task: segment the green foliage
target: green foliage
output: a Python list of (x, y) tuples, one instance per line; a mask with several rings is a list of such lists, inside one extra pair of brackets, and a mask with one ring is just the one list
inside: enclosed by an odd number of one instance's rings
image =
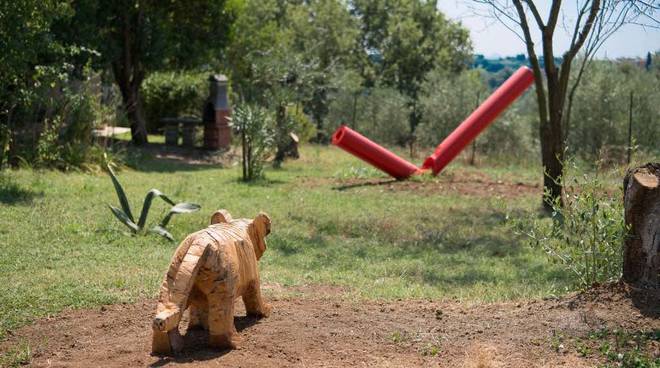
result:
[(0, 5), (0, 56), (0, 65), (4, 66), (0, 70), (0, 116), (6, 119), (6, 115), (15, 107), (29, 90), (32, 79), (36, 72), (35, 66), (43, 65), (47, 62), (53, 64), (60, 60), (60, 56), (65, 51), (61, 43), (54, 41), (49, 33), (51, 25), (56, 20), (70, 15), (70, 3), (53, 0), (17, 0), (15, 1), (3, 1)]
[(604, 368), (616, 367), (635, 368), (656, 368), (660, 367), (660, 357), (653, 351), (655, 346), (660, 342), (660, 330), (634, 331), (629, 331), (618, 329), (611, 330), (604, 328), (602, 329), (590, 332), (585, 340), (579, 341), (579, 345), (583, 346), (583, 350), (589, 350), (589, 346), (593, 347), (593, 354), (600, 356), (605, 359), (605, 363), (598, 366)]
[(313, 69), (308, 81), (303, 101), (305, 110), (316, 124), (317, 130), (317, 140), (326, 141), (330, 133), (324, 130), (325, 121), (328, 113), (329, 95), (334, 90), (341, 87), (334, 84), (335, 80), (333, 77), (342, 66), (348, 65), (353, 61), (359, 35), (358, 22), (349, 12), (348, 7), (340, 1), (332, 0), (316, 0), (311, 2), (306, 6), (302, 4), (290, 9), (291, 32), (293, 39), (292, 47), (295, 52), (301, 55), (301, 59), (304, 65), (312, 65)]
[[(310, 52), (297, 52), (293, 46), (294, 40), (292, 34), (294, 30), (290, 19), (294, 11), (294, 5), (275, 1), (246, 1), (235, 24), (235, 35), (230, 46), (228, 59), (235, 92), (239, 101), (270, 110), (276, 117), (274, 127), (276, 144), (280, 147), (287, 141), (289, 132), (298, 130), (305, 135), (309, 134), (310, 129), (305, 125), (307, 120), (301, 110), (305, 106), (313, 81), (317, 80), (320, 74), (317, 59), (310, 60), (306, 55)], [(295, 117), (290, 116), (289, 104), (296, 106)], [(276, 166), (284, 160), (280, 153), (275, 160)]]
[[(103, 1), (94, 0), (72, 2), (73, 16), (62, 20), (55, 25), (53, 32), (57, 39), (99, 51), (100, 55), (94, 65), (99, 69), (111, 68), (114, 80), (121, 92), (123, 104), (127, 119), (131, 122), (133, 143), (142, 144), (147, 142), (146, 122), (141, 104), (141, 87), (145, 77), (154, 71), (179, 68), (192, 68), (210, 64), (219, 51), (225, 46), (229, 37), (229, 29), (233, 20), (233, 13), (225, 8), (225, 0), (207, 2), (200, 0), (156, 2), (133, 0)], [(79, 65), (78, 60), (73, 59), (73, 65)]]
[(26, 366), (31, 364), (32, 360), (33, 351), (30, 345), (27, 341), (19, 341), (21, 342), (17, 345), (4, 352), (0, 352), (0, 366), (10, 368), (16, 368)]
[(552, 261), (561, 264), (574, 276), (575, 287), (584, 288), (589, 287), (596, 283), (619, 279), (622, 268), (622, 244), (626, 231), (623, 216), (622, 192), (612, 193), (598, 177), (591, 177), (585, 175), (564, 181), (566, 194), (563, 208), (558, 199), (554, 201), (552, 219), (544, 218), (519, 218), (510, 220), (516, 232), (525, 236), (532, 247), (542, 249)]
[(242, 177), (244, 181), (250, 181), (263, 178), (263, 170), (265, 161), (271, 156), (276, 145), (276, 133), (273, 127), (274, 124), (272, 115), (261, 107), (244, 104), (236, 107), (233, 116), (233, 125), (240, 137), (242, 146)]
[(150, 189), (145, 197), (140, 215), (136, 223), (135, 219), (133, 215), (125, 192), (112, 168), (110, 162), (106, 166), (107, 171), (111, 178), (115, 190), (120, 203), (121, 209), (110, 205), (109, 207), (114, 216), (122, 223), (129, 228), (133, 234), (144, 233), (146, 222), (151, 205), (154, 198), (160, 198), (165, 202), (172, 206), (159, 224), (154, 226), (150, 231), (166, 238), (171, 241), (175, 240), (165, 228), (173, 215), (178, 214), (197, 212), (201, 208), (199, 205), (185, 202), (176, 204), (159, 190), (155, 189)]
[(439, 69), (455, 72), (465, 69), (468, 65), (471, 48), (468, 31), (459, 24), (448, 20), (437, 10), (435, 1), (408, 0), (404, 1), (378, 0), (352, 0), (352, 12), (362, 20), (361, 46), (369, 51), (366, 67), (361, 74), (367, 79), (367, 85), (376, 84), (368, 79), (379, 76), (379, 82), (395, 88), (407, 98), (410, 139), (414, 139), (415, 131), (423, 115), (422, 109), (418, 105), (422, 85), (432, 70)]
[(408, 108), (405, 97), (393, 88), (377, 87), (360, 94), (346, 93), (337, 93), (330, 107), (330, 119), (333, 123), (328, 127), (335, 129), (342, 123), (346, 123), (370, 139), (380, 143), (404, 145), (408, 142), (409, 134), (408, 123)]
[(431, 147), (435, 146), (445, 138), (487, 97), (488, 91), (478, 71), (468, 71), (456, 74), (435, 69), (429, 76), (423, 87), (423, 93), (420, 98), (420, 104), (426, 113), (419, 128), (418, 141), (422, 146)]
[(37, 74), (34, 79), (34, 83), (25, 97), (13, 110), (6, 131), (5, 144), (8, 161), (15, 166), (19, 162), (42, 168), (53, 168), (62, 170), (85, 169), (92, 169), (102, 163), (100, 152), (105, 150), (93, 142), (92, 131), (104, 118), (107, 108), (102, 106), (103, 93), (100, 78), (95, 74), (89, 74), (86, 70), (78, 79), (74, 78), (74, 72), (65, 64), (61, 66), (37, 67)]
[[(657, 137), (660, 137), (660, 124), (654, 123), (660, 121), (660, 70), (647, 70), (638, 66), (622, 62), (603, 61), (595, 60), (587, 68), (575, 95), (571, 115), (568, 137), (569, 152), (592, 160), (601, 159), (616, 162), (625, 162), (628, 143), (628, 129), (630, 106), (630, 94), (633, 93), (633, 116), (632, 136), (641, 150), (658, 151)], [(614, 147), (622, 148), (612, 153)]]
[[(88, 89), (91, 83), (87, 79), (91, 74), (86, 66), (94, 53), (87, 49), (75, 46), (53, 37), (52, 28), (55, 23), (72, 16), (73, 10), (68, 2), (18, 0), (1, 3), (0, 9), (0, 62), (4, 66), (0, 72), (0, 169), (7, 163), (15, 165), (20, 161), (38, 166), (56, 167), (62, 169), (81, 167), (86, 161), (91, 141), (91, 130), (95, 119), (94, 114), (95, 96)], [(81, 61), (78, 68), (68, 63), (73, 57)]]
[(142, 95), (143, 99), (148, 131), (155, 132), (162, 128), (161, 119), (166, 117), (191, 116), (199, 116), (205, 99), (208, 93), (208, 77), (209, 73), (203, 72), (184, 72), (155, 72), (145, 79), (142, 89)]
[(293, 132), (297, 134), (299, 138), (301, 143), (309, 142), (313, 138), (317, 135), (316, 127), (308, 117), (302, 110), (298, 105), (287, 105), (287, 116), (291, 123)]

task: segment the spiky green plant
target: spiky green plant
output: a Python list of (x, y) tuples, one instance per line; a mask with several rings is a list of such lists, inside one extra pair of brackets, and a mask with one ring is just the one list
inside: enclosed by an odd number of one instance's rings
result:
[(148, 231), (161, 235), (171, 241), (174, 240), (172, 236), (165, 228), (171, 219), (173, 215), (178, 214), (197, 212), (201, 208), (198, 204), (184, 202), (175, 204), (173, 201), (157, 189), (151, 189), (145, 197), (140, 215), (136, 223), (133, 215), (125, 192), (112, 168), (110, 163), (106, 163), (106, 168), (110, 176), (120, 203), (121, 209), (108, 204), (111, 211), (116, 218), (130, 229), (133, 234), (137, 234), (144, 233), (146, 222), (151, 205), (154, 198), (160, 198), (164, 201), (172, 206), (160, 223)]

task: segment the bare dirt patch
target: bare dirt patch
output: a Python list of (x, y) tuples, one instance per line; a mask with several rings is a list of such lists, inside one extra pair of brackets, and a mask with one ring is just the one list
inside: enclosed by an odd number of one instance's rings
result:
[[(175, 357), (150, 356), (151, 320), (156, 301), (150, 300), (130, 305), (111, 305), (92, 310), (67, 311), (55, 317), (43, 319), (12, 333), (10, 338), (0, 345), (0, 352), (27, 340), (32, 350), (32, 365), (38, 367), (101, 367), (164, 366), (299, 367), (531, 367), (562, 366), (571, 367), (592, 366), (604, 358), (596, 354), (580, 357), (571, 340), (601, 329), (660, 330), (660, 294), (656, 293), (644, 298), (626, 286), (616, 284), (559, 299), (470, 305), (456, 301), (405, 300), (388, 302), (345, 300), (341, 289), (309, 286), (284, 292), (271, 288), (269, 292), (274, 309), (270, 318), (259, 321), (245, 317), (240, 308), (235, 322), (243, 341), (239, 350), (219, 351), (207, 347), (205, 331), (191, 331), (186, 334), (186, 351)], [(561, 346), (557, 346), (557, 336), (564, 336)]]
[(315, 186), (322, 185), (330, 185), (334, 190), (343, 191), (355, 190), (368, 187), (378, 187), (381, 191), (394, 192), (412, 192), (422, 195), (455, 194), (467, 196), (513, 198), (523, 196), (537, 196), (542, 194), (542, 189), (539, 183), (530, 183), (525, 181), (508, 178), (502, 179), (495, 179), (486, 174), (474, 172), (457, 171), (449, 175), (443, 175), (433, 178), (425, 178), (421, 180), (414, 179), (399, 181), (394, 179), (380, 178), (299, 178), (307, 185)]

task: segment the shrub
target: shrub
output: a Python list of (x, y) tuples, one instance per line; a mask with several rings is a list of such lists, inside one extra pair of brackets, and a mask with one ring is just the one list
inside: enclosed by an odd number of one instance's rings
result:
[(317, 133), (316, 127), (306, 114), (303, 111), (302, 107), (294, 105), (288, 105), (287, 108), (287, 117), (291, 122), (293, 132), (297, 135), (301, 143), (308, 142), (313, 138), (315, 138)]
[(523, 218), (510, 220), (516, 232), (526, 236), (530, 245), (544, 250), (551, 261), (561, 264), (575, 276), (575, 285), (582, 288), (589, 287), (595, 283), (620, 278), (622, 267), (622, 242), (626, 231), (623, 215), (622, 193), (608, 193), (602, 181), (597, 177), (591, 178), (585, 175), (564, 183), (567, 194), (564, 199), (564, 207), (560, 206), (559, 200), (554, 202), (552, 218), (527, 219)]
[(70, 79), (71, 73), (67, 65), (60, 67), (39, 67), (38, 77), (29, 91), (8, 117), (8, 123), (0, 132), (0, 154), (3, 154), (2, 162), (8, 161), (15, 165), (21, 162), (34, 166), (67, 170), (84, 167), (91, 161), (99, 161), (92, 137), (92, 131), (99, 121), (101, 105), (101, 82), (97, 75), (88, 75), (83, 72), (82, 79)]
[(200, 116), (203, 108), (203, 105), (208, 93), (208, 73), (204, 72), (157, 72), (152, 74), (143, 82), (142, 95), (147, 123), (147, 129), (151, 132), (156, 132), (162, 128), (161, 119), (165, 117), (174, 117), (187, 115), (194, 116)]
[(242, 176), (244, 181), (249, 181), (261, 178), (263, 177), (263, 168), (266, 161), (272, 154), (276, 144), (276, 135), (273, 126), (273, 118), (265, 108), (244, 104), (236, 107), (234, 113), (233, 120), (233, 124), (238, 133), (241, 140), (242, 148)]

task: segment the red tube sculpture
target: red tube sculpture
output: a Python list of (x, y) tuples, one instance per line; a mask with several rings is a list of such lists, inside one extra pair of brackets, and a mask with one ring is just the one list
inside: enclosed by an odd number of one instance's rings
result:
[(418, 171), (417, 167), (411, 163), (405, 160), (346, 126), (342, 125), (332, 134), (332, 143), (348, 152), (365, 161), (385, 172), (397, 179), (406, 179)]
[(343, 125), (335, 131), (332, 137), (332, 143), (387, 173), (397, 179), (405, 179), (414, 174), (430, 170), (436, 175), (448, 164), (480, 133), (504, 110), (524, 92), (534, 82), (534, 75), (530, 68), (524, 66), (519, 69), (509, 78), (483, 103), (471, 114), (437, 147), (433, 154), (426, 158), (421, 169), (403, 159), (351, 129)]
[(524, 92), (534, 82), (534, 75), (530, 68), (524, 66), (520, 68), (509, 78), (483, 103), (466, 119), (436, 148), (435, 152), (424, 161), (422, 169), (431, 169), (435, 176), (448, 164), (482, 131), (504, 110)]

